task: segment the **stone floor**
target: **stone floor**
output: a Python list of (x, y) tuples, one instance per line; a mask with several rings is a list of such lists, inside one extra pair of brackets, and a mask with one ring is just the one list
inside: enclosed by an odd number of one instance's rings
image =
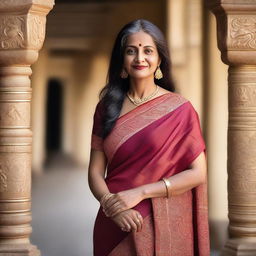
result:
[[(69, 158), (62, 155), (54, 155), (47, 164), (44, 174), (33, 178), (32, 187), (32, 225), (33, 231), (31, 237), (31, 242), (39, 248), (41, 252), (41, 256), (92, 256), (92, 232), (94, 220), (99, 205), (90, 192), (87, 181), (87, 170), (76, 166)], [(218, 256), (219, 252), (212, 252), (210, 256)]]
[(33, 177), (32, 188), (32, 225), (33, 231), (31, 237), (31, 242), (36, 245), (41, 251), (41, 256), (92, 256), (92, 232), (94, 219), (96, 215), (98, 204), (89, 190), (87, 179), (87, 170), (77, 167), (71, 160), (60, 155), (55, 155), (48, 163), (44, 175)]

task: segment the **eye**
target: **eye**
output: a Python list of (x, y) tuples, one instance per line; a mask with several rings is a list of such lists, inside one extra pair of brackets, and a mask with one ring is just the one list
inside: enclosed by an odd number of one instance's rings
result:
[(148, 54), (152, 54), (153, 52), (153, 50), (148, 48), (146, 50), (145, 48), (145, 53)]
[(129, 48), (126, 50), (126, 54), (131, 55), (135, 54), (136, 53), (135, 49), (131, 48)]

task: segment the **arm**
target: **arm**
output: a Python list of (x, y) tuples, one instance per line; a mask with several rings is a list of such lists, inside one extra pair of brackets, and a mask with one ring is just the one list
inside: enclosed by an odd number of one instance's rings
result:
[(101, 197), (105, 194), (110, 192), (109, 191), (104, 179), (105, 175), (106, 167), (107, 162), (106, 157), (103, 151), (95, 150), (96, 149), (91, 149), (89, 165), (88, 172), (88, 176), (89, 186), (93, 194), (98, 201), (100, 201)]
[[(204, 153), (202, 152), (192, 163), (189, 167), (190, 168), (186, 170), (175, 175), (174, 175), (168, 179), (171, 183), (171, 196), (173, 196), (181, 194), (201, 184), (205, 183), (206, 179), (207, 168), (206, 165), (206, 161)], [(161, 180), (160, 182), (145, 185), (141, 187), (142, 193), (144, 199), (146, 198), (161, 197), (166, 196), (166, 189), (164, 184)]]
[[(109, 192), (109, 190), (104, 179), (107, 161), (104, 152), (102, 151), (91, 149), (91, 152), (88, 173), (88, 179), (90, 188), (93, 194), (99, 202), (101, 198), (102, 196)], [(140, 214), (140, 213), (132, 209), (127, 210), (115, 215), (112, 219), (122, 230), (127, 232), (134, 231), (139, 231), (142, 229), (143, 219)]]
[[(109, 199), (104, 205), (105, 211), (108, 216), (113, 216), (118, 213), (124, 210), (129, 209), (137, 205), (141, 201), (148, 198), (161, 197), (166, 197), (166, 189), (165, 185), (163, 181), (157, 181), (159, 182), (144, 185), (136, 188), (124, 191), (118, 193), (114, 196)], [(206, 164), (205, 154), (202, 152), (191, 164), (188, 169), (181, 172), (168, 178), (171, 183), (170, 193), (172, 197), (173, 196), (181, 194), (205, 182), (206, 178), (207, 169)]]

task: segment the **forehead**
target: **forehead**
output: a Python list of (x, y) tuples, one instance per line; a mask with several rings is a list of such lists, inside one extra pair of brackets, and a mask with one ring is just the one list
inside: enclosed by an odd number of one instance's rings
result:
[(142, 31), (131, 34), (131, 35), (128, 36), (126, 43), (126, 45), (133, 45), (137, 46), (141, 45), (142, 47), (145, 46), (151, 46), (156, 47), (156, 46), (152, 37), (148, 34)]

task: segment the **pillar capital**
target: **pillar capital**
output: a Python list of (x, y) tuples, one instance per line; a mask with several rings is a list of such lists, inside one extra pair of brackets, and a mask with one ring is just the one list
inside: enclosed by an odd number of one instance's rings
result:
[(46, 16), (52, 8), (54, 4), (54, 0), (4, 0), (0, 2), (0, 10), (1, 14), (0, 19), (0, 66), (25, 64), (30, 65), (36, 61), (38, 57), (38, 50), (40, 50), (44, 42), (45, 34)]
[(206, 0), (207, 4), (216, 17), (217, 23), (217, 30), (218, 48), (220, 49), (222, 61), (226, 64), (231, 65), (256, 65), (256, 34), (255, 30), (256, 18), (255, 14), (256, 10), (256, 0)]

